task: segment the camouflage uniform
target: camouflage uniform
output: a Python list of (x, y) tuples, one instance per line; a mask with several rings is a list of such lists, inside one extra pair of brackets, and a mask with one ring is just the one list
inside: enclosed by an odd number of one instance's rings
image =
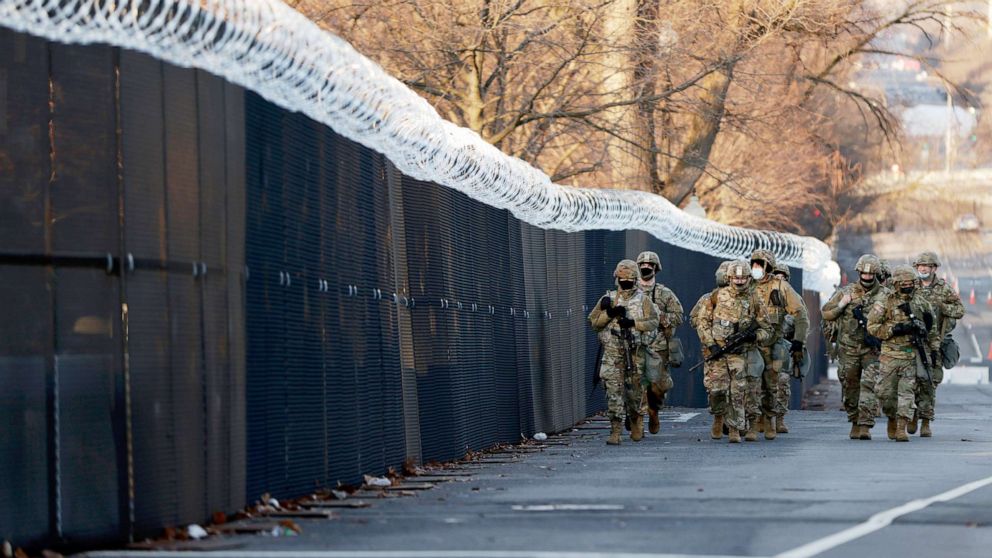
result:
[[(780, 419), (784, 414), (777, 414), (775, 402), (778, 396), (778, 381), (785, 359), (798, 352), (800, 359), (809, 328), (808, 311), (802, 298), (791, 286), (788, 282), (774, 275), (775, 257), (770, 251), (758, 249), (753, 252), (750, 259), (752, 265), (761, 261), (764, 265), (765, 276), (754, 283), (753, 289), (761, 312), (772, 328), (772, 335), (768, 344), (759, 348), (764, 361), (765, 370), (760, 378), (748, 377), (749, 393), (747, 408), (747, 416), (756, 428), (758, 419), (762, 415), (766, 418), (765, 435), (767, 439), (775, 439), (776, 430), (772, 421), (774, 416)], [(783, 355), (773, 350), (774, 345), (783, 337), (784, 315), (793, 315), (795, 328), (794, 339), (790, 344), (789, 354)]]
[(642, 405), (642, 413), (650, 414), (652, 425), (652, 432), (657, 432), (657, 412), (663, 404), (667, 391), (674, 387), (669, 367), (669, 345), (676, 329), (684, 321), (683, 308), (674, 292), (656, 281), (656, 275), (661, 269), (660, 259), (656, 253), (647, 251), (641, 253), (636, 260), (639, 267), (645, 264), (651, 264), (655, 271), (649, 279), (644, 279), (643, 272), (638, 282), (639, 290), (657, 306), (659, 314), (659, 328), (655, 340), (649, 348), (645, 379), (645, 399)]
[[(788, 354), (795, 334), (795, 319), (789, 314), (784, 317), (782, 329), (782, 337), (777, 343), (779, 350), (773, 352), (773, 360), (780, 363), (776, 393), (773, 410), (776, 417), (783, 417), (787, 413), (791, 397), (791, 382), (792, 376), (786, 371)], [(787, 265), (779, 263), (775, 265), (775, 272), (787, 281), (790, 279), (791, 273)], [(780, 426), (777, 430), (778, 433), (788, 433), (784, 425), (784, 421), (780, 421)]]
[[(771, 341), (773, 329), (760, 312), (755, 297), (746, 284), (740, 288), (733, 284), (717, 289), (711, 298), (711, 305), (702, 299), (693, 321), (701, 342), (708, 352), (714, 346), (722, 346), (729, 336), (750, 326), (752, 322), (758, 322), (754, 340), (737, 351), (707, 364), (705, 371), (704, 385), (709, 395), (710, 412), (717, 417), (721, 417), (732, 431), (742, 431), (745, 426), (744, 414), (745, 392), (747, 385), (747, 349), (755, 344), (766, 345)], [(728, 274), (731, 279), (748, 277), (748, 264), (740, 260), (729, 266)]]
[[(929, 285), (924, 285), (922, 279), (916, 279), (917, 292), (930, 303), (934, 313), (936, 333), (941, 340), (952, 332), (956, 324), (956, 320), (964, 316), (965, 311), (961, 298), (945, 281), (934, 276)], [(917, 406), (917, 418), (929, 421), (934, 419), (935, 392), (943, 377), (943, 368), (938, 360), (932, 371), (932, 382), (927, 382), (924, 378), (917, 382), (916, 402)], [(931, 265), (936, 268), (940, 266), (940, 262), (936, 254), (929, 252), (923, 252), (916, 260), (913, 265)], [(911, 430), (915, 431), (915, 424)]]
[[(848, 420), (852, 425), (852, 439), (859, 436), (858, 425), (870, 428), (874, 425), (875, 412), (874, 382), (876, 378), (880, 348), (879, 340), (868, 335), (856, 316), (866, 319), (874, 301), (884, 290), (875, 279), (866, 287), (860, 280), (860, 273), (877, 275), (880, 269), (880, 262), (875, 256), (866, 254), (859, 258), (855, 268), (859, 275), (858, 280), (838, 289), (821, 309), (823, 319), (836, 324), (839, 362), (838, 369), (838, 378), (842, 386), (842, 399)], [(841, 306), (844, 297), (850, 297), (850, 303)]]
[[(655, 340), (658, 328), (658, 316), (656, 306), (636, 288), (637, 272), (636, 264), (630, 260), (623, 260), (618, 264), (614, 274), (618, 290), (607, 292), (587, 317), (604, 348), (600, 369), (600, 376), (605, 386), (608, 407), (607, 414), (611, 421), (611, 439), (619, 443), (619, 430), (625, 414), (632, 418), (631, 438), (638, 441), (644, 430), (640, 409), (643, 393), (642, 382), (648, 349)], [(635, 342), (634, 373), (629, 375), (624, 373), (625, 365), (621, 337), (621, 320), (632, 320), (631, 328)], [(622, 308), (623, 316), (611, 316), (610, 312)], [(620, 289), (622, 281), (630, 281), (630, 289)], [(602, 308), (607, 300), (609, 310)]]
[[(934, 327), (922, 325), (928, 320), (932, 321), (933, 312), (929, 303), (914, 287), (915, 273), (907, 266), (900, 266), (893, 270), (892, 279), (895, 290), (888, 290), (875, 299), (868, 317), (868, 333), (882, 340), (879, 377), (875, 392), (881, 402), (884, 414), (889, 418), (889, 438), (907, 442), (906, 423), (911, 420), (915, 411), (915, 392), (917, 377), (923, 367), (919, 362), (920, 356), (912, 345), (910, 333), (914, 327), (926, 327), (928, 351), (939, 350), (940, 339)], [(899, 307), (908, 302), (914, 319)], [(907, 286), (914, 289), (906, 294), (901, 289)], [(930, 359), (930, 354), (922, 357)]]

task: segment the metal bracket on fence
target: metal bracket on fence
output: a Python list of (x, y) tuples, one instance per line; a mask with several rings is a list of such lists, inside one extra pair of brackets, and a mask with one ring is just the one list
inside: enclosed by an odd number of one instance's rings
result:
[(206, 276), (207, 274), (207, 266), (206, 262), (201, 262), (199, 263), (200, 267), (200, 275), (202, 276)]
[(515, 316), (515, 309), (511, 307), (510, 309), (509, 307), (509, 312), (511, 316)]
[(127, 265), (127, 271), (130, 272), (134, 272), (135, 266), (134, 258), (132, 253), (127, 253), (126, 257)]
[(524, 310), (524, 316), (525, 318), (529, 318), (529, 312), (528, 310)]
[(245, 265), (244, 268), (244, 273), (245, 281), (251, 280), (250, 279), (250, 271), (249, 266)]
[(489, 308), (489, 313), (490, 315), (494, 315), (495, 314), (495, 310), (494, 306), (490, 305)]
[(197, 262), (193, 262), (192, 265), (192, 277), (197, 278), (199, 274), (199, 268)]
[(284, 272), (280, 271), (279, 272), (279, 285), (284, 287), (285, 283), (285, 279)]
[(329, 285), (327, 281), (322, 279), (318, 279), (318, 291), (323, 292), (329, 292)]
[(460, 301), (456, 303), (458, 309), (461, 310), (463, 309), (463, 305)]
[(108, 275), (113, 274), (114, 268), (114, 262), (113, 255), (109, 252), (105, 254), (106, 260), (106, 265), (105, 270)]
[(478, 306), (476, 303), (472, 303), (472, 311), (475, 312), (478, 310)]

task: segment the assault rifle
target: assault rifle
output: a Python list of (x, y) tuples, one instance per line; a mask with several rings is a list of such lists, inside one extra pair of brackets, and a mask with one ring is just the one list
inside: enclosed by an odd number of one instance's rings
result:
[(689, 373), (703, 365), (704, 363), (713, 361), (718, 359), (729, 353), (733, 353), (746, 343), (751, 334), (757, 331), (758, 327), (757, 321), (752, 321), (748, 327), (743, 330), (733, 333), (726, 339), (724, 345), (712, 353), (702, 361), (690, 368)]
[(932, 377), (931, 362), (926, 349), (927, 337), (928, 329), (924, 321), (915, 316), (909, 303), (905, 302), (897, 307), (909, 317), (914, 327), (912, 332), (909, 334), (911, 343), (918, 353), (927, 376), (928, 381), (932, 382)]
[(881, 348), (881, 340), (874, 336), (868, 333), (867, 324), (867, 318), (864, 314), (863, 305), (857, 305), (852, 310), (852, 314), (864, 331), (864, 341), (866, 345), (877, 350)]
[(618, 332), (615, 330), (611, 330), (614, 335), (620, 338), (621, 352), (624, 360), (623, 381), (625, 399), (626, 401), (626, 393), (633, 387), (630, 383), (631, 379), (636, 371), (635, 356), (636, 346), (632, 328), (628, 327), (620, 327)]

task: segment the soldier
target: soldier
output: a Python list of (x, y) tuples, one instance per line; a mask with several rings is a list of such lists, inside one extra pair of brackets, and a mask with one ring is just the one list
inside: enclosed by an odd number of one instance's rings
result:
[[(659, 326), (657, 310), (654, 304), (636, 288), (638, 273), (636, 263), (631, 260), (621, 260), (614, 271), (616, 291), (608, 291), (587, 316), (604, 347), (600, 370), (600, 376), (605, 386), (608, 408), (607, 413), (611, 423), (611, 432), (606, 444), (619, 445), (621, 430), (625, 411), (631, 425), (630, 437), (634, 441), (640, 441), (643, 435), (643, 418), (640, 413), (642, 395), (642, 380), (648, 347), (654, 342)], [(625, 354), (625, 337), (628, 332), (632, 342), (634, 367), (628, 374)]]
[[(703, 294), (693, 307), (689, 315), (690, 324), (697, 332), (702, 326), (701, 317), (705, 314), (711, 316), (712, 311), (715, 306), (717, 293), (720, 288), (729, 285), (729, 280), (727, 274), (729, 267), (735, 261), (724, 261), (718, 267), (715, 273), (716, 287), (711, 292)], [(713, 429), (710, 434), (713, 439), (721, 439), (724, 430), (723, 415), (714, 415)], [(704, 386), (709, 394), (711, 392), (709, 380), (715, 372), (710, 369), (716, 365), (704, 362)], [(711, 398), (711, 414), (713, 414), (712, 397)], [(704, 353), (707, 352), (704, 344)]]
[[(794, 364), (791, 368), (793, 374), (786, 372), (790, 352), (795, 334), (795, 320), (788, 313), (784, 318), (782, 330), (783, 338), (778, 341), (779, 355), (773, 359), (778, 362), (782, 362), (782, 367), (779, 372), (778, 377), (776, 396), (774, 402), (774, 413), (778, 419), (775, 426), (776, 433), (789, 433), (788, 429), (783, 418), (787, 414), (791, 395), (791, 377), (801, 378), (801, 368), (799, 364)], [(790, 278), (791, 273), (787, 264), (777, 263), (773, 272), (775, 276), (780, 278), (787, 282)]]
[(870, 392), (874, 386), (874, 374), (870, 367), (877, 366), (881, 347), (881, 341), (867, 332), (867, 315), (875, 299), (883, 289), (877, 281), (881, 268), (879, 259), (873, 255), (865, 254), (860, 257), (855, 266), (859, 279), (838, 289), (822, 308), (821, 313), (824, 320), (836, 324), (839, 362), (838, 377), (842, 386), (842, 400), (851, 428), (849, 435), (850, 439), (870, 439), (870, 429), (874, 424), (874, 406), (870, 412), (862, 412), (862, 407), (870, 404), (874, 400), (868, 393), (862, 394), (863, 387)]
[(673, 338), (675, 330), (684, 320), (682, 305), (673, 291), (656, 281), (657, 275), (661, 270), (661, 260), (655, 252), (645, 251), (638, 255), (636, 262), (639, 268), (640, 277), (637, 287), (657, 306), (659, 313), (659, 328), (655, 340), (649, 349), (645, 379), (649, 382), (645, 389), (646, 400), (642, 407), (642, 413), (647, 412), (649, 419), (649, 431), (653, 434), (659, 433), (660, 425), (658, 412), (664, 402), (667, 391), (674, 386), (669, 368), (670, 360), (670, 344), (674, 346)]
[(768, 344), (772, 337), (772, 328), (759, 311), (758, 305), (749, 285), (751, 281), (747, 261), (737, 261), (730, 265), (727, 273), (730, 285), (718, 288), (713, 296), (711, 312), (704, 304), (693, 323), (707, 356), (717, 354), (728, 342), (732, 336), (739, 336), (744, 344), (719, 358), (707, 363), (705, 371), (704, 383), (709, 395), (710, 411), (715, 417), (710, 437), (720, 439), (724, 422), (728, 426), (730, 443), (740, 443), (740, 432), (745, 428), (744, 417), (745, 392), (747, 385), (747, 350), (758, 344)]
[[(942, 347), (953, 342), (951, 335), (957, 320), (963, 317), (965, 310), (960, 296), (942, 279), (936, 278), (936, 269), (941, 265), (938, 256), (932, 252), (922, 252), (913, 264), (918, 274), (917, 285), (918, 292), (929, 302), (934, 313), (936, 331)], [(921, 418), (920, 437), (932, 437), (930, 424), (934, 417), (935, 392), (943, 377), (943, 367), (939, 361), (933, 368), (932, 381), (921, 380), (917, 381), (916, 400), (917, 412), (907, 427), (908, 434), (914, 434), (917, 429), (917, 420)]]
[(794, 339), (790, 343), (789, 356), (797, 363), (802, 360), (805, 340), (809, 329), (808, 311), (801, 297), (788, 282), (774, 276), (775, 257), (769, 250), (757, 249), (752, 252), (750, 260), (752, 277), (756, 280), (753, 286), (762, 314), (772, 328), (772, 337), (768, 343), (759, 348), (764, 362), (764, 371), (761, 378), (749, 378), (749, 401), (747, 413), (750, 424), (746, 439), (755, 441), (762, 422), (766, 440), (773, 440), (776, 436), (776, 421), (784, 426), (784, 417), (776, 414), (775, 407), (778, 379), (785, 359), (774, 359), (772, 347), (783, 335), (784, 315), (793, 315), (795, 327)]
[[(891, 278), (895, 289), (886, 291), (874, 301), (867, 321), (868, 333), (882, 340), (879, 377), (876, 392), (888, 421), (888, 438), (900, 441), (910, 441), (905, 428), (915, 412), (915, 388), (918, 374), (926, 375), (926, 366), (936, 364), (940, 340), (933, 322), (934, 318), (930, 305), (916, 289), (916, 275), (911, 267), (903, 265), (893, 269)], [(916, 341), (920, 342), (923, 354), (916, 347)]]

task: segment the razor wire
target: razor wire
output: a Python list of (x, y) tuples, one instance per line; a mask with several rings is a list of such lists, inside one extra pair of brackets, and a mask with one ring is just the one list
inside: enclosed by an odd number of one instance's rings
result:
[(781, 262), (804, 269), (804, 288), (829, 294), (839, 282), (840, 273), (828, 246), (817, 238), (730, 226), (687, 214), (661, 196), (639, 191), (579, 188), (556, 184), (542, 171), (521, 160), (504, 154), (474, 132), (445, 120), (423, 99), (341, 38), (327, 32), (279, 0), (0, 0), (0, 25), (54, 41), (78, 44), (103, 43), (142, 52), (174, 65), (205, 70), (251, 90), (284, 109), (301, 112), (351, 140), (384, 154), (405, 175), (455, 189), (478, 201), (508, 211), (520, 220), (541, 228), (568, 231), (641, 229), (665, 242), (718, 257), (740, 258), (759, 248), (770, 250)]

